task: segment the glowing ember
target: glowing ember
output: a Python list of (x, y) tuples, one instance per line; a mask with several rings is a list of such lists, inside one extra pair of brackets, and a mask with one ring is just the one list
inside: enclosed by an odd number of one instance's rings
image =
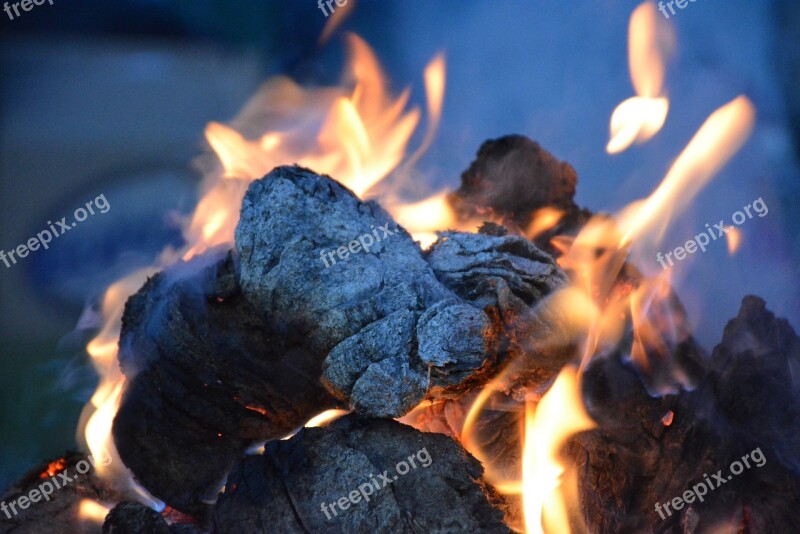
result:
[(53, 462), (50, 462), (45, 470), (39, 475), (39, 479), (45, 479), (53, 477), (62, 472), (63, 472), (66, 467), (66, 458), (61, 458)]

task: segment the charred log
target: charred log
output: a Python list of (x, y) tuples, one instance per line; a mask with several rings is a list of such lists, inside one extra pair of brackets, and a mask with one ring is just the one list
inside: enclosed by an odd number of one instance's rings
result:
[(446, 436), (420, 432), (392, 420), (364, 419), (350, 414), (325, 428), (305, 428), (290, 440), (269, 443), (263, 456), (247, 457), (236, 466), (214, 511), (212, 531), (216, 534), (274, 532), (296, 533), (315, 532), (510, 532), (503, 522), (503, 514), (494, 506), (501, 499), (481, 481), (482, 466), (455, 442)]
[(318, 412), (338, 405), (319, 383), (322, 358), (305, 350), (297, 341), (275, 330), (269, 320), (256, 313), (240, 292), (232, 255), (223, 253), (200, 258), (187, 264), (178, 265), (151, 278), (126, 305), (120, 342), (120, 366), (129, 380), (112, 430), (121, 458), (145, 487), (168, 504), (186, 513), (201, 515), (206, 503), (213, 502), (229, 468), (252, 444), (285, 436)]
[[(440, 280), (410, 236), (375, 202), (363, 202), (335, 181), (298, 167), (280, 167), (249, 187), (235, 235), (241, 260), (241, 281), (244, 295), (260, 313), (281, 318), (281, 328), (307, 340), (309, 350), (326, 355), (322, 382), (338, 397), (348, 402), (353, 409), (369, 416), (399, 417), (421, 402), (429, 393), (441, 396), (456, 395), (468, 388), (471, 380), (495, 370), (500, 355), (493, 344), (495, 323), (485, 310), (485, 302), (464, 299), (448, 287), (450, 280)], [(523, 249), (518, 239), (478, 236), (473, 249), (460, 252), (473, 260), (457, 266), (467, 278), (462, 284), (481, 277), (480, 268), (506, 273), (529, 307), (547, 291), (564, 283), (565, 277), (548, 256)], [(515, 258), (518, 264), (508, 269), (517, 247), (529, 256)], [(526, 287), (539, 276), (540, 287)], [(483, 275), (488, 288), (490, 276)], [(475, 288), (474, 294), (487, 288)]]
[[(617, 357), (598, 361), (586, 371), (584, 381), (587, 406), (600, 428), (575, 436), (568, 448), (568, 455), (578, 464), (581, 474), (580, 487), (584, 514), (592, 532), (708, 532), (722, 527), (743, 532), (795, 532), (800, 528), (796, 505), (800, 500), (800, 477), (797, 473), (796, 421), (800, 410), (797, 394), (798, 385), (789, 372), (800, 364), (800, 340), (785, 320), (774, 318), (760, 298), (746, 297), (738, 317), (727, 325), (722, 342), (716, 347), (697, 390), (660, 398), (650, 397), (635, 372)], [(683, 495), (699, 483), (706, 485), (705, 497), (666, 510), (663, 505)], [(750, 467), (737, 474), (730, 471), (731, 464), (758, 449), (765, 462), (750, 458)]]
[(562, 214), (559, 224), (534, 238), (536, 245), (550, 254), (557, 252), (550, 246), (550, 239), (557, 235), (574, 235), (591, 215), (589, 211), (578, 207), (573, 200), (578, 180), (576, 170), (566, 162), (561, 162), (537, 143), (522, 135), (510, 135), (484, 142), (471, 165), (461, 176), (461, 187), (449, 196), (449, 202), (462, 220), (481, 218), (495, 220), (524, 233), (532, 221), (536, 211), (542, 208), (558, 209)]

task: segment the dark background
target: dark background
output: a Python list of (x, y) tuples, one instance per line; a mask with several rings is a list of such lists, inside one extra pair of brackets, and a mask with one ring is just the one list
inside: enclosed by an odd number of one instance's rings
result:
[[(75, 330), (82, 312), (107, 285), (133, 269), (150, 264), (163, 246), (182, 242), (176, 218), (193, 210), (199, 176), (190, 161), (204, 150), (202, 131), (208, 120), (228, 121), (268, 76), (284, 72), (309, 85), (336, 83), (344, 59), (340, 34), (321, 49), (317, 43), (326, 19), (312, 0), (54, 1), (11, 20), (0, 11), (0, 249), (9, 250), (102, 193), (112, 206), (108, 214), (92, 216), (77, 229), (8, 269), (0, 263), (0, 488), (40, 460), (73, 447), (78, 415), (97, 383), (82, 349), (91, 333)], [(432, 193), (442, 186), (455, 187), (482, 140), (508, 133), (525, 133), (577, 168), (580, 178), (578, 202), (594, 210), (614, 210), (650, 192), (709, 113), (742, 93), (753, 100), (760, 115), (752, 138), (737, 157), (689, 206), (664, 240), (666, 251), (761, 196), (771, 212), (742, 225), (744, 244), (738, 255), (729, 258), (723, 243), (680, 264), (674, 281), (704, 343), (710, 350), (745, 293), (760, 293), (772, 309), (800, 326), (800, 188), (795, 131), (800, 131), (799, 49), (800, 10), (791, 1), (697, 0), (672, 18), (679, 45), (666, 73), (671, 109), (664, 130), (649, 143), (612, 158), (604, 153), (610, 113), (619, 102), (632, 95), (627, 66), (627, 24), (637, 2), (618, 0), (525, 1), (521, 0), (360, 1), (344, 28), (362, 35), (375, 49), (397, 92), (411, 84), (414, 103), (423, 105), (422, 68), (441, 49), (449, 62), (443, 121), (435, 145), (419, 164), (417, 180)]]

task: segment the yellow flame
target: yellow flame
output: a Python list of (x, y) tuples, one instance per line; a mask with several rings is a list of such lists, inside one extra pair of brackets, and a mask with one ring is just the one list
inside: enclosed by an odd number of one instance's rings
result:
[(610, 139), (605, 150), (611, 155), (622, 152), (634, 143), (642, 143), (652, 138), (662, 127), (669, 111), (669, 100), (662, 94), (665, 68), (665, 36), (669, 30), (661, 28), (661, 21), (654, 3), (649, 1), (639, 5), (632, 14), (629, 25), (629, 64), (632, 83), (637, 96), (626, 99), (612, 112), (610, 123)]
[(327, 410), (311, 418), (304, 426), (309, 428), (318, 427), (322, 427), (349, 413), (347, 410), (335, 409)]
[(89, 499), (82, 499), (79, 505), (78, 514), (81, 519), (90, 521), (100, 525), (102, 525), (107, 515), (110, 511), (110, 509), (96, 501)]
[(570, 532), (568, 507), (577, 503), (567, 503), (563, 492), (557, 490), (562, 484), (561, 476), (566, 469), (559, 457), (559, 451), (569, 437), (578, 432), (594, 428), (595, 424), (585, 411), (581, 397), (577, 371), (572, 367), (564, 367), (552, 387), (533, 410), (531, 403), (527, 403), (522, 466), (523, 480), (523, 497), (526, 533), (554, 532)]
[(532, 220), (525, 233), (526, 237), (532, 240), (556, 226), (561, 220), (565, 214), (563, 211), (552, 207), (544, 207), (536, 211), (533, 216)]
[(646, 233), (654, 232), (657, 239), (661, 237), (672, 217), (682, 212), (683, 208), (738, 151), (750, 135), (755, 121), (755, 108), (745, 96), (739, 96), (710, 115), (674, 163), (657, 189), (646, 199), (628, 206), (619, 216), (619, 226), (623, 232), (622, 245), (626, 245)]
[(742, 238), (742, 234), (740, 230), (734, 227), (729, 227), (728, 231), (726, 234), (729, 255), (733, 256), (738, 250), (741, 244)]

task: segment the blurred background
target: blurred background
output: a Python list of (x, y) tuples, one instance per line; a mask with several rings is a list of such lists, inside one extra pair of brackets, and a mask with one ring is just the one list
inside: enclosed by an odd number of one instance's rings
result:
[[(610, 113), (619, 102), (633, 95), (627, 63), (627, 26), (636, 1), (430, 0), (360, 1), (338, 32), (324, 47), (317, 42), (327, 20), (313, 0), (118, 0), (54, 0), (13, 19), (0, 12), (0, 247), (9, 251), (102, 193), (112, 207), (8, 269), (0, 263), (0, 488), (38, 462), (74, 447), (78, 415), (97, 383), (83, 348), (91, 333), (77, 327), (90, 322), (92, 305), (108, 284), (138, 267), (148, 266), (165, 246), (181, 244), (180, 218), (193, 210), (200, 176), (191, 161), (205, 150), (202, 132), (207, 121), (229, 121), (269, 75), (288, 74), (306, 86), (337, 83), (344, 58), (341, 30), (355, 31), (373, 46), (397, 93), (410, 85), (413, 101), (424, 108), (423, 68), (438, 51), (446, 52), (447, 81), (442, 122), (435, 142), (414, 173), (420, 197), (446, 186), (454, 188), (483, 140), (510, 133), (523, 133), (578, 169), (578, 203), (596, 211), (612, 211), (651, 192), (708, 114), (740, 94), (747, 94), (759, 112), (754, 134), (739, 154), (695, 200), (665, 238), (667, 251), (762, 196), (770, 213), (742, 225), (743, 246), (732, 258), (723, 244), (681, 262), (674, 281), (705, 347), (710, 351), (746, 293), (760, 294), (772, 310), (800, 326), (800, 172), (800, 6), (789, 0), (698, 0), (671, 18), (678, 42), (665, 79), (672, 106), (665, 127), (652, 141), (613, 157), (605, 154)], [(423, 128), (410, 146), (418, 146)]]

